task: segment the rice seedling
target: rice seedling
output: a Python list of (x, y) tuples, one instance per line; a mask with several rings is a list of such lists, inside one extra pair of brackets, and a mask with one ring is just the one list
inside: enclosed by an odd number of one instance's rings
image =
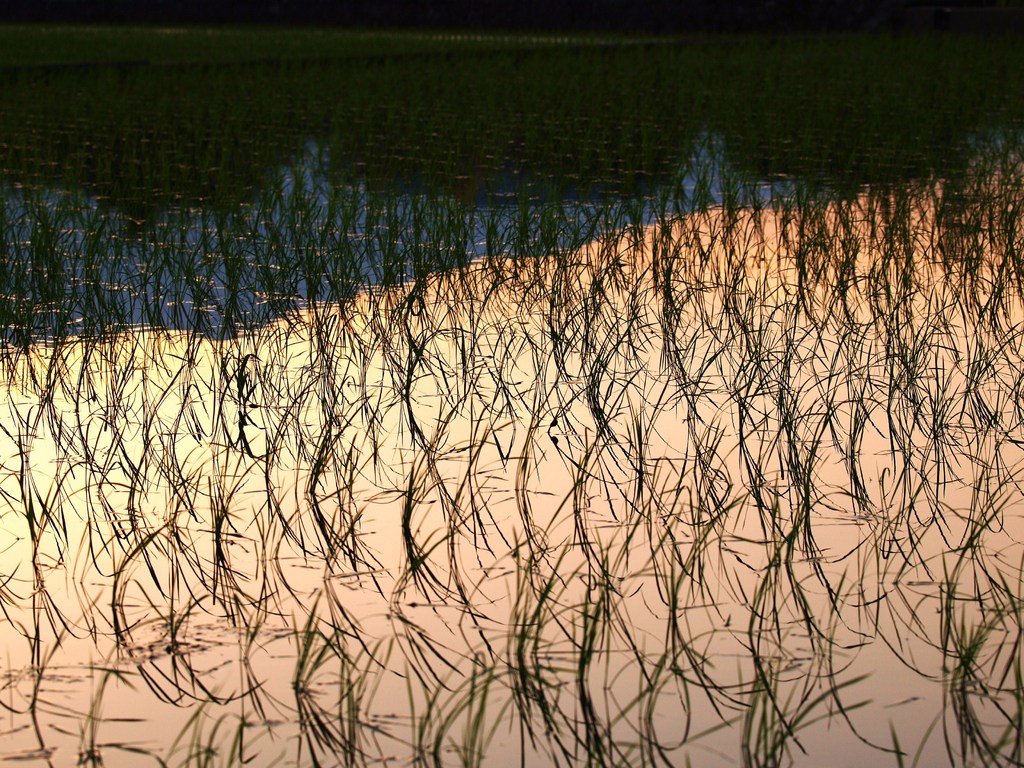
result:
[[(1004, 41), (869, 38), (627, 45), (454, 42), (442, 55), (400, 56), (384, 38), (352, 36), (346, 57), (293, 59), (295, 35), (272, 42), (281, 60), (198, 65), (187, 47), (162, 51), (175, 65), (0, 71), (22, 119), (0, 115), (0, 366), (1, 633), (8, 657), (1, 697), (11, 721), (2, 757), (111, 764), (207, 765), (809, 764), (838, 748), (856, 762), (1021, 764), (1021, 474), (1024, 470), (1021, 116), (1012, 46)], [(1002, 89), (963, 87), (996, 71), (1008, 80)]]

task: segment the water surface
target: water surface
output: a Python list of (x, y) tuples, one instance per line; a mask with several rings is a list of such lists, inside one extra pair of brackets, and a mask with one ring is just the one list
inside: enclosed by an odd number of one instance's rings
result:
[(149, 326), (8, 350), (0, 426), (5, 676), (6, 757), (33, 763), (194, 764), (209, 756), (228, 764), (400, 763), (803, 764), (921, 759), (924, 764), (1020, 763), (1023, 414), (1021, 300), (1012, 254), (1021, 240), (1019, 215), (995, 221), (1009, 177), (989, 175), (973, 198), (930, 183), (895, 197), (866, 190), (857, 200), (704, 208), (598, 229), (587, 244), (565, 243), (546, 256), (487, 253), (444, 270), (366, 285), (343, 301), (305, 301), (249, 330), (228, 335)]

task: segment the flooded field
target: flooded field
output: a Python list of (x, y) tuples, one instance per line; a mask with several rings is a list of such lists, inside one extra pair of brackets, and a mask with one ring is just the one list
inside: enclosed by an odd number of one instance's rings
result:
[(1024, 496), (1024, 181), (1019, 132), (973, 133), (957, 169), (850, 186), (741, 169), (724, 134), (701, 133), (673, 172), (634, 191), (540, 192), (539, 173), (481, 181), (470, 193), (407, 181), (381, 193), (366, 178), (339, 183), (328, 152), (311, 140), (242, 204), (171, 206), (135, 219), (96, 195), (10, 181), (4, 188), (5, 336), (0, 351), (0, 642), (0, 760), (32, 765), (822, 765), (1020, 765), (1024, 760)]

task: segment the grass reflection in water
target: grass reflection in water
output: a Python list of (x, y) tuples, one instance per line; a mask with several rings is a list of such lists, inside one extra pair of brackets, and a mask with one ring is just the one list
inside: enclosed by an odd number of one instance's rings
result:
[(307, 303), (274, 322), (222, 339), (184, 330), (140, 329), (6, 347), (2, 436), (4, 705), (10, 716), (4, 756), (44, 762), (77, 753), (85, 764), (235, 764), (521, 764), (813, 764), (842, 753), (857, 762), (999, 764), (1021, 763), (1022, 478), (1023, 474), (1020, 165), (1009, 159), (974, 182), (973, 195), (936, 182), (844, 199), (778, 198), (772, 205), (709, 207), (597, 231), (594, 240), (530, 259), (492, 255), (458, 268), (365, 289), (345, 301)]
[[(1, 758), (37, 764), (154, 765), (571, 764), (618, 765), (1021, 764), (1022, 468), (1022, 204), (1020, 70), (1013, 40), (893, 37), (763, 40), (454, 39), (331, 32), (4, 29), (4, 97), (19, 108), (0, 111), (0, 366), (0, 639)], [(77, 65), (83, 54), (104, 62), (126, 37), (157, 64)]]

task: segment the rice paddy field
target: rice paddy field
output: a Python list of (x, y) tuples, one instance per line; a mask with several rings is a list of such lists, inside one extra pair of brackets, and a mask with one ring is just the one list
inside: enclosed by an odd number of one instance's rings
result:
[(660, 40), (248, 30), (51, 28), (0, 28), (0, 762), (34, 766), (819, 766), (1022, 766), (1024, 755), (1024, 71), (1015, 39), (935, 36)]

